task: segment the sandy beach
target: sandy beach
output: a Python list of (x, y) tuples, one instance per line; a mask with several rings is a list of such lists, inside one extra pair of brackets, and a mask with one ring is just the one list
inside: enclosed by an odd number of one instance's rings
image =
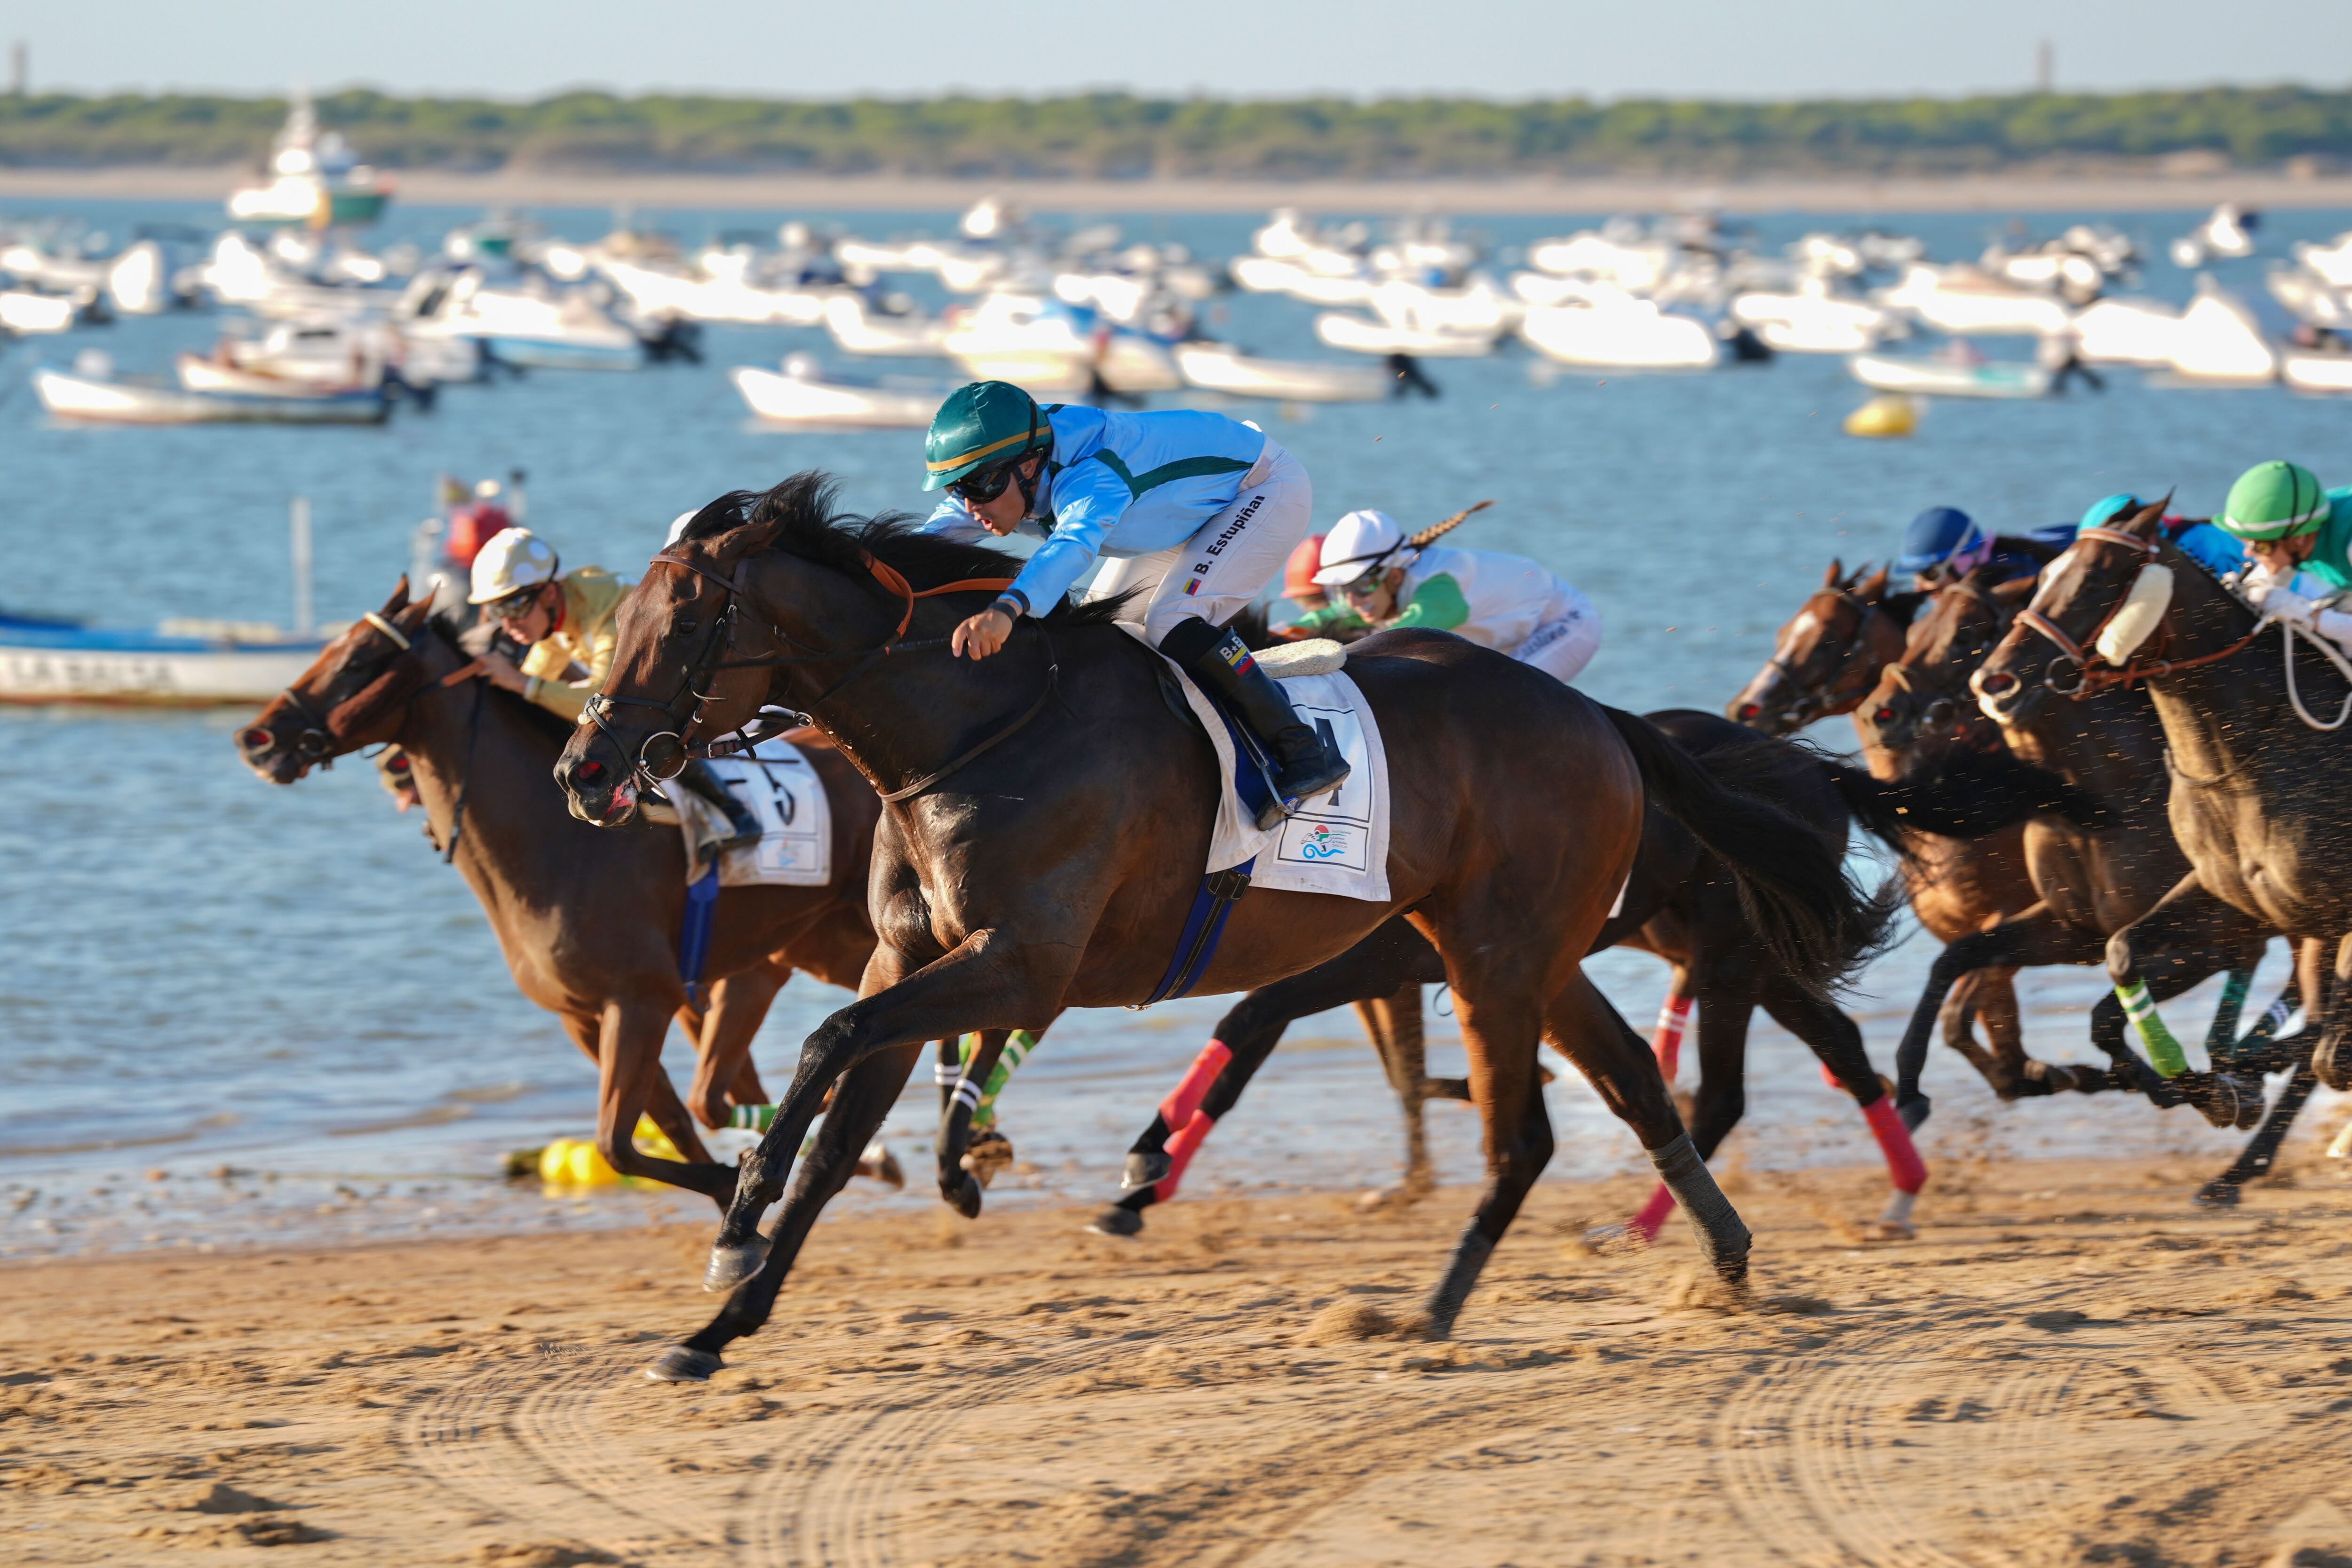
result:
[[(2057, 213), (2203, 211), (2226, 199), (2260, 209), (2352, 207), (2352, 174), (2294, 179), (2275, 170), (2194, 175), (2121, 174), (2063, 176), (2022, 173), (1948, 177), (1759, 177), (1738, 180), (1664, 177), (1280, 182), (1196, 179), (1002, 181), (887, 176), (859, 177), (682, 174), (609, 174), (514, 168), (490, 172), (395, 171), (396, 200), (411, 205), (719, 210), (778, 208), (824, 212), (952, 210), (989, 195), (1008, 195), (1038, 212), (1256, 212), (1286, 205), (1318, 214), (1424, 213), (1470, 215), (1639, 213), (1704, 205), (1728, 213), (1889, 214), (1948, 212)], [(0, 168), (0, 201), (217, 199), (251, 173), (242, 166), (71, 169)]]
[(2186, 1204), (2200, 1170), (2179, 1162), (1943, 1163), (1911, 1243), (1863, 1242), (1882, 1178), (1864, 1169), (1727, 1177), (1759, 1240), (1751, 1303), (1729, 1311), (1693, 1289), (1692, 1252), (1678, 1225), (1647, 1255), (1592, 1255), (1580, 1232), (1638, 1197), (1638, 1182), (1540, 1185), (1449, 1344), (1377, 1337), (1434, 1274), (1468, 1198), (1449, 1191), (1405, 1214), (1361, 1213), (1341, 1195), (1178, 1203), (1129, 1244), (1084, 1233), (1082, 1209), (870, 1219), (822, 1226), (773, 1322), (706, 1386), (655, 1385), (639, 1370), (660, 1343), (705, 1320), (699, 1224), (562, 1237), (42, 1263), (10, 1269), (0, 1381), (0, 1549), (12, 1563), (147, 1563), (802, 1564), (1876, 1563), (2340, 1564), (2352, 1551), (2352, 1500), (2333, 1440), (2352, 1431), (2343, 1374), (2352, 1367), (2352, 1188), (2305, 1143), (2286, 1177), (2219, 1215)]

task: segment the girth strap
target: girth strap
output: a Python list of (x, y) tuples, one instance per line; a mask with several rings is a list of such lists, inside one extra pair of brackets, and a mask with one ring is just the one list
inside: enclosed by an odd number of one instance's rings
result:
[(1241, 866), (1204, 876), (1195, 894), (1168, 970), (1153, 992), (1132, 1010), (1139, 1010), (1163, 1000), (1186, 994), (1200, 981), (1214, 956), (1232, 910), (1249, 887), (1255, 858)]
[(703, 1005), (700, 978), (706, 963), (716, 904), (720, 890), (718, 861), (716, 858), (702, 877), (689, 884), (679, 944), (679, 970), (689, 1005), (698, 1008)]

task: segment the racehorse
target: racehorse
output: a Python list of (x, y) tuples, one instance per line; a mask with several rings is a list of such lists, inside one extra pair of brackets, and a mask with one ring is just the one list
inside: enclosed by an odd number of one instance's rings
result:
[[(677, 955), (686, 901), (685, 846), (676, 830), (602, 834), (572, 819), (549, 773), (572, 727), (543, 710), (471, 677), (473, 659), (425, 602), (409, 603), (404, 577), (383, 608), (356, 622), (235, 739), (246, 763), (268, 782), (286, 785), (361, 747), (396, 742), (404, 750), (429, 827), (482, 904), (520, 990), (562, 1020), (568, 1037), (601, 1068), (598, 1149), (615, 1170), (704, 1193), (723, 1207), (734, 1189), (734, 1168), (713, 1161), (658, 1060), (672, 1015), (691, 1016)], [(834, 881), (824, 887), (732, 887), (720, 891), (704, 973), (723, 984), (714, 990), (691, 1100), (707, 1125), (724, 1125), (729, 1090), (748, 1065), (750, 1042), (783, 977), (794, 967), (853, 988), (876, 942), (862, 894), (878, 803), (848, 763), (826, 749), (810, 749), (807, 756), (832, 804)], [(659, 1159), (635, 1149), (631, 1137), (641, 1111), (648, 1112), (688, 1161)]]
[[(2352, 711), (2352, 697), (2332, 721), (2312, 712), (2304, 697), (2347, 678), (2343, 658), (2311, 636), (2281, 625), (2277, 664), (2256, 639), (2267, 625), (2216, 578), (2161, 536), (2162, 501), (2107, 527), (2085, 531), (1971, 682), (1987, 713), (2011, 725), (2031, 724), (2061, 697), (2089, 698), (2111, 686), (2145, 685), (2162, 729), (2169, 825), (2191, 869), (2146, 911), (2111, 935), (2104, 952), (2111, 982), (2138, 1000), (2153, 996), (2181, 952), (2249, 921), (2297, 940), (2297, 976), (2311, 1047), (2271, 1115), (2284, 1129), (2315, 1081), (2352, 1088), (2352, 1063), (2343, 1053), (2352, 969), (2352, 896), (2339, 871), (2352, 845), (2352, 804), (2344, 786), (2342, 742), (2332, 733)], [(2137, 1024), (2155, 1051), (2170, 1040), (2152, 1001)], [(2210, 1185), (2200, 1198), (2234, 1203)]]
[[(2008, 749), (2087, 791), (2106, 808), (2094, 827), (2047, 816), (2025, 828), (2027, 858), (2038, 899), (2032, 906), (1947, 945), (1936, 960), (1897, 1054), (1897, 1099), (1906, 1116), (1924, 1121), (1928, 1102), (1917, 1087), (1932, 1022), (1953, 979), (1981, 964), (2020, 967), (2101, 962), (2108, 935), (2141, 916), (2181, 879), (2189, 866), (2165, 814), (2164, 748), (2159, 723), (2146, 693), (2126, 687), (2093, 701), (1993, 713)], [(1897, 749), (1925, 731), (1950, 724), (1970, 695), (1969, 681), (2035, 592), (2032, 581), (1999, 584), (1981, 568), (1937, 592), (1927, 613), (1914, 623), (1904, 659), (1887, 668), (1861, 717), (1881, 744)], [(2129, 1047), (2121, 1005), (2110, 996), (2093, 1010), (2093, 1042), (2114, 1061), (2122, 1086), (2144, 1090), (2159, 1104), (2194, 1103), (2213, 1125), (2252, 1127), (2262, 1112), (2261, 1085), (2225, 1071), (2160, 1078)], [(2232, 984), (2210, 1039), (2234, 1040), (2238, 1009), (2270, 933), (2259, 922), (2219, 909), (2193, 940), (2167, 954), (2163, 994), (2186, 988), (2217, 971), (2230, 971)]]
[[(871, 893), (879, 942), (855, 1002), (811, 1035), (771, 1131), (746, 1160), (705, 1283), (737, 1288), (711, 1322), (655, 1363), (656, 1378), (707, 1379), (726, 1344), (762, 1325), (806, 1232), (905, 1081), (921, 1041), (974, 1028), (1040, 1028), (1063, 1007), (1137, 1005), (1154, 995), (1201, 893), (1218, 791), (1209, 740), (1162, 694), (1160, 661), (1115, 624), (1118, 601), (1062, 605), (1022, 623), (1021, 643), (986, 666), (941, 655), (947, 626), (1003, 583), (1016, 557), (914, 531), (903, 518), (838, 518), (825, 477), (803, 473), (759, 496), (740, 491), (705, 507), (622, 604), (613, 671), (558, 766), (577, 814), (610, 825), (633, 816), (641, 782), (775, 701), (825, 731), (884, 797)], [(1388, 633), (1356, 645), (1349, 671), (1391, 737), (1389, 900), (1253, 889), (1240, 897), (1198, 986), (1208, 993), (1257, 987), (1344, 952), (1394, 913), (1407, 912), (1443, 955), (1458, 1002), (1489, 1172), (1475, 1214), (1423, 1310), (1426, 1331), (1446, 1334), (1552, 1148), (1536, 1079), (1538, 1037), (1549, 1037), (1585, 1071), (1660, 1165), (1719, 1279), (1744, 1285), (1749, 1236), (1684, 1134), (1652, 1057), (1578, 967), (1633, 863), (1647, 795), (1722, 858), (1752, 900), (1773, 962), (1799, 984), (1823, 988), (1879, 914), (1818, 838), (1770, 806), (1723, 790), (1658, 731), (1503, 656), (1443, 633)], [(756, 1222), (778, 1199), (824, 1089), (838, 1080), (834, 1108), (764, 1248)]]
[[(1703, 1158), (1709, 1158), (1743, 1116), (1747, 1035), (1753, 1009), (1759, 1005), (1815, 1052), (1832, 1083), (1853, 1095), (1882, 1145), (1895, 1188), (1879, 1222), (1885, 1234), (1909, 1234), (1909, 1211), (1926, 1174), (1906, 1131), (1893, 1118), (1855, 1025), (1824, 998), (1791, 984), (1758, 960), (1758, 937), (1723, 866), (1671, 817), (1651, 816), (1621, 906), (1595, 938), (1594, 952), (1619, 943), (1654, 952), (1675, 965), (1674, 996), (1697, 998), (1700, 1084), (1692, 1102), (1691, 1139)], [(1973, 759), (1959, 771), (1930, 781), (1888, 784), (1801, 743), (1770, 739), (1717, 716), (1684, 710), (1645, 716), (1713, 773), (1780, 805), (1842, 854), (1852, 823), (1900, 853), (1917, 829), (1979, 835), (2052, 808), (2088, 813), (2095, 805), (2060, 782), (2002, 757)], [(1293, 1019), (1387, 991), (1400, 979), (1442, 984), (1446, 972), (1435, 951), (1402, 919), (1394, 919), (1340, 957), (1248, 994), (1218, 1025), (1211, 1043), (1129, 1152), (1124, 1194), (1098, 1214), (1094, 1228), (1122, 1236), (1141, 1230), (1143, 1210), (1175, 1194), (1185, 1167), (1214, 1124), (1228, 1114)], [(1654, 1237), (1671, 1205), (1663, 1187), (1624, 1228), (1643, 1243)], [(1409, 1124), (1418, 1123), (1419, 1098), (1405, 1097)], [(1671, 1081), (1674, 1063), (1660, 1051), (1662, 1075)]]
[[(1725, 710), (1728, 717), (1770, 735), (1790, 735), (1821, 719), (1855, 712), (1866, 765), (1881, 778), (1892, 778), (1923, 758), (1906, 759), (1874, 745), (1857, 712), (1887, 666), (1901, 658), (1910, 625), (1927, 596), (1918, 592), (1888, 593), (1886, 569), (1859, 568), (1849, 576), (1834, 560), (1822, 582), (1777, 635), (1773, 655)], [(1936, 940), (1948, 944), (2035, 901), (2020, 826), (1979, 838), (1962, 839), (1919, 833), (1912, 837), (1899, 867), (1916, 917)], [(2010, 968), (1988, 967), (1970, 972), (1953, 985), (1941, 1022), (1946, 1043), (1972, 1061), (2002, 1100), (2051, 1092), (2050, 1082), (2000, 1070), (2000, 1064), (2024, 1062), (2021, 1016)], [(1972, 1022), (1982, 1018), (1990, 1048), (1976, 1045)], [(1686, 1001), (1677, 994), (1669, 1000), (1669, 1012)]]

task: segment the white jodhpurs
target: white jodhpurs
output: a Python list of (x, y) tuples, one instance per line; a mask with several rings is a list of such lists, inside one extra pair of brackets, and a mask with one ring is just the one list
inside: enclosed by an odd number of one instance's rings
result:
[(1139, 626), (1153, 648), (1179, 622), (1192, 616), (1218, 626), (1240, 612), (1281, 572), (1289, 554), (1312, 529), (1313, 501), (1310, 478), (1297, 459), (1268, 437), (1264, 451), (1246, 475), (1235, 501), (1179, 545), (1144, 556), (1108, 559), (1086, 595), (1090, 602), (1137, 590), (1118, 618)]
[(1598, 614), (1580, 593), (1567, 615), (1547, 619), (1509, 653), (1513, 658), (1546, 671), (1564, 683), (1572, 682), (1596, 654), (1601, 643), (1601, 631)]

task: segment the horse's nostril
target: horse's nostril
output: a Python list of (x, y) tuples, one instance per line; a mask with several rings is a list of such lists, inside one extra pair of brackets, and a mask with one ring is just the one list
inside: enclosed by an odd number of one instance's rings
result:
[(1760, 712), (1760, 705), (1751, 702), (1739, 705), (1738, 712), (1738, 720), (1743, 722), (1755, 719)]
[(244, 730), (237, 735), (237, 742), (241, 750), (250, 752), (260, 752), (269, 750), (274, 742), (274, 737), (268, 729), (257, 726)]
[(1874, 715), (1874, 722), (1882, 726), (1891, 724), (1896, 717), (1895, 711), (1890, 707), (1882, 707)]
[(2005, 694), (2016, 687), (2018, 679), (2012, 674), (2004, 671), (1987, 674), (1980, 680), (1980, 689), (1987, 694), (1997, 696)]
[(602, 779), (605, 772), (604, 764), (593, 759), (580, 763), (575, 770), (574, 778), (582, 784), (593, 785)]

